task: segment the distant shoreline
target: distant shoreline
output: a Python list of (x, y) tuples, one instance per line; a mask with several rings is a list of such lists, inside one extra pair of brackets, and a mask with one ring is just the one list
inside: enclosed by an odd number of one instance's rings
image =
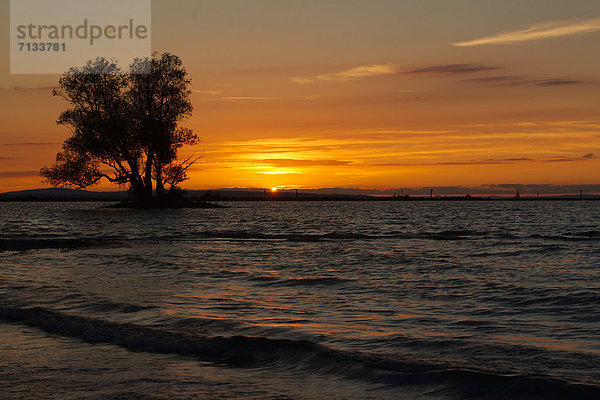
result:
[[(590, 190), (587, 194), (584, 187), (582, 191), (559, 194), (528, 192), (495, 194), (481, 193), (442, 194), (444, 193), (398, 193), (378, 194), (333, 192), (319, 193), (309, 190), (274, 190), (260, 189), (236, 190), (226, 189), (204, 190), (184, 190), (187, 201), (216, 202), (229, 201), (233, 202), (240, 201), (260, 202), (285, 201), (381, 201), (420, 202), (427, 201), (431, 202), (448, 201), (547, 201), (600, 200), (600, 194), (594, 190)], [(0, 193), (0, 202), (87, 202), (91, 201), (106, 202), (128, 202), (128, 191), (99, 192), (76, 189), (54, 188), (48, 188)]]
[[(403, 197), (379, 196), (349, 196), (339, 195), (337, 196), (286, 197), (271, 196), (266, 198), (250, 197), (217, 197), (203, 198), (191, 197), (190, 200), (195, 201), (228, 202), (322, 202), (326, 201), (341, 202), (479, 202), (500, 201), (502, 202), (511, 201), (515, 202), (520, 201), (532, 202), (539, 201), (600, 201), (600, 196), (594, 195), (587, 195), (582, 198), (578, 196), (568, 197), (561, 197), (547, 196), (533, 197), (525, 196), (520, 198), (512, 197), (503, 197), (473, 196), (469, 197), (461, 196), (435, 197), (432, 198), (424, 196)], [(121, 202), (123, 198), (103, 198), (83, 197), (65, 198), (43, 197), (0, 197), (0, 202), (5, 203), (25, 202), (28, 203), (41, 203), (54, 202), (58, 203), (75, 202)]]

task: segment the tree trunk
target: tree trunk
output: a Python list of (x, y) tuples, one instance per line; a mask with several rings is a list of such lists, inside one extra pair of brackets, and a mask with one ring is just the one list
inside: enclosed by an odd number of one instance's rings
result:
[(136, 162), (130, 159), (127, 160), (127, 161), (131, 171), (131, 180), (130, 178), (131, 189), (133, 196), (133, 201), (138, 205), (143, 207), (152, 203), (152, 186), (150, 180), (150, 191), (147, 190), (147, 185), (145, 181), (142, 177), (139, 172), (138, 167)]
[(152, 202), (153, 194), (152, 171), (152, 161), (153, 161), (151, 156), (150, 155), (146, 161), (144, 176), (143, 182), (144, 180), (144, 187), (146, 194), (147, 198), (149, 198)]
[(142, 206), (150, 205), (152, 201), (151, 191), (148, 197), (148, 192), (145, 187), (141, 180), (131, 180), (131, 189), (133, 197), (133, 200), (136, 205)]
[(164, 200), (165, 196), (165, 190), (162, 179), (162, 166), (160, 162), (156, 162), (155, 168), (156, 176), (156, 191), (158, 200), (160, 201)]

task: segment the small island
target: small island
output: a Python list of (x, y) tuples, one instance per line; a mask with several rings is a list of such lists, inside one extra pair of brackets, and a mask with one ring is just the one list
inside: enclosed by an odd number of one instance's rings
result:
[(115, 206), (131, 208), (210, 208), (221, 207), (204, 202), (195, 202), (184, 198), (179, 184), (187, 179), (187, 170), (203, 156), (194, 154), (180, 160), (178, 152), (183, 146), (196, 144), (199, 138), (192, 130), (179, 126), (182, 121), (191, 116), (192, 110), (190, 83), (186, 70), (177, 56), (167, 53), (162, 54), (154, 53), (151, 58), (136, 59), (126, 74), (117, 64), (101, 58), (89, 61), (85, 66), (72, 68), (59, 79), (59, 88), (52, 94), (66, 101), (70, 108), (60, 114), (57, 124), (69, 127), (73, 133), (65, 142), (53, 165), (40, 169), (43, 180), (53, 186), (80, 189), (93, 186), (104, 180), (129, 190), (130, 198)]

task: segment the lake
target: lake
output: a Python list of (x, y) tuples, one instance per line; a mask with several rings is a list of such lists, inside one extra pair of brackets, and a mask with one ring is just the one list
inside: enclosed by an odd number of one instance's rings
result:
[(227, 209), (147, 210), (104, 209), (105, 203), (0, 203), (0, 374), (4, 395), (11, 398), (179, 398), (244, 399), (551, 398), (600, 398), (600, 201), (517, 201), (464, 202), (223, 202)]

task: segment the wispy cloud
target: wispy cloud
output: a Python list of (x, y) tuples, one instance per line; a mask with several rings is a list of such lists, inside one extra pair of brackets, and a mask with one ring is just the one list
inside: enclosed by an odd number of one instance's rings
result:
[(593, 153), (589, 153), (581, 157), (566, 157), (560, 156), (552, 157), (536, 158), (520, 157), (495, 159), (495, 158), (460, 161), (421, 162), (415, 163), (394, 163), (372, 164), (369, 166), (379, 167), (383, 166), (388, 167), (400, 167), (423, 166), (450, 166), (473, 165), (507, 164), (524, 163), (548, 163), (585, 161), (596, 158)]
[(585, 83), (582, 81), (577, 80), (555, 79), (549, 79), (545, 80), (542, 80), (534, 81), (536, 86), (560, 86), (579, 85)]
[(263, 101), (284, 100), (293, 100), (293, 98), (275, 97), (253, 96), (224, 96), (219, 98), (219, 99), (229, 101)]
[(288, 100), (310, 100), (313, 98), (307, 97), (300, 98), (288, 97), (259, 96), (249, 95), (226, 95), (223, 91), (215, 90), (203, 90), (193, 89), (192, 93), (200, 94), (214, 100), (225, 101), (265, 101)]
[[(501, 67), (470, 63), (464, 63), (462, 64), (448, 64), (428, 66), (411, 70), (401, 70), (400, 67), (394, 64), (375, 64), (356, 67), (333, 73), (323, 74), (311, 77), (296, 77), (290, 79), (297, 83), (312, 83), (318, 81), (334, 81), (343, 82), (367, 78), (404, 74), (464, 74), (481, 72), (501, 69)], [(408, 93), (413, 91), (404, 91)]]
[(519, 80), (522, 80), (522, 77), (515, 75), (500, 75), (498, 76), (491, 76), (474, 78), (464, 79), (465, 82), (488, 83), (502, 83)]
[(551, 79), (530, 79), (516, 75), (511, 75), (509, 76), (494, 76), (475, 78), (467, 79), (463, 80), (464, 82), (483, 83), (493, 84), (495, 86), (524, 86), (528, 85), (531, 86), (546, 87), (569, 86), (586, 84), (587, 82), (579, 80), (555, 78)]
[(253, 162), (256, 164), (264, 164), (279, 167), (322, 166), (335, 166), (348, 165), (353, 163), (351, 161), (347, 161), (328, 159), (310, 160), (312, 159), (264, 159)]
[(0, 144), (0, 146), (50, 146), (59, 145), (62, 143), (54, 142), (22, 142), (18, 143), (6, 143)]
[(507, 44), (524, 42), (568, 36), (588, 33), (600, 31), (600, 18), (594, 18), (583, 20), (573, 20), (573, 19), (549, 22), (538, 23), (524, 29), (504, 32), (485, 37), (467, 41), (453, 43), (454, 46), (465, 47), (492, 44)]
[(32, 177), (39, 176), (39, 171), (10, 171), (6, 172), (0, 172), (0, 177), (5, 178), (17, 178)]
[(552, 131), (556, 129), (564, 130), (566, 128), (574, 132), (584, 131), (595, 132), (600, 128), (600, 121), (588, 120), (528, 120), (530, 121), (508, 122), (474, 123), (457, 125), (456, 128), (473, 128), (477, 129), (482, 128), (515, 128), (519, 130), (526, 128), (545, 131), (544, 132)]
[(5, 91), (29, 92), (34, 91), (45, 91), (50, 92), (55, 89), (57, 89), (57, 87), (53, 86), (48, 86), (28, 87), (24, 87), (17, 86), (13, 87), (5, 88), (0, 89), (0, 90)]
[(202, 90), (192, 89), (192, 92), (198, 94), (214, 96), (218, 95), (222, 93), (222, 91), (214, 90)]
[(404, 163), (390, 163), (372, 164), (368, 166), (375, 167), (407, 167), (430, 166), (452, 166), (475, 165), (505, 164), (513, 163), (526, 162), (531, 162), (535, 160), (525, 158), (513, 158), (509, 159), (487, 159), (479, 160), (457, 161), (424, 162)]
[(407, 71), (404, 73), (415, 74), (459, 74), (472, 73), (495, 70), (500, 69), (501, 67), (478, 64), (467, 63), (465, 64), (456, 64), (436, 65), (418, 69)]
[(593, 154), (595, 153), (589, 153), (587, 154), (586, 154), (581, 157), (566, 157), (562, 156), (556, 157), (551, 157), (540, 160), (538, 161), (543, 162), (565, 162), (582, 161), (586, 161), (588, 160), (598, 158)]
[(295, 77), (290, 79), (293, 81), (299, 83), (311, 83), (317, 81), (348, 81), (357, 79), (388, 75), (392, 75), (398, 73), (398, 66), (391, 64), (373, 64), (371, 65), (355, 67), (334, 73), (323, 74), (312, 77)]

